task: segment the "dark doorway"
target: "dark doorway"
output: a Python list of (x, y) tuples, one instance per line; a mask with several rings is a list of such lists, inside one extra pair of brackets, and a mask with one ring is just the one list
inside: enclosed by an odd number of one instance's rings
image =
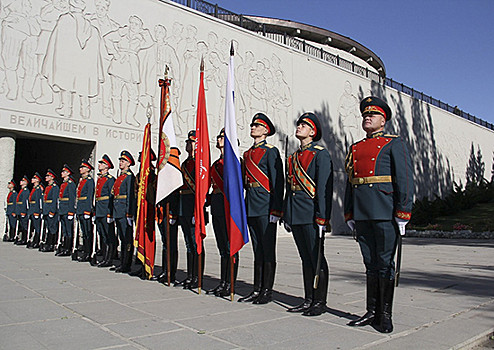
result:
[(60, 182), (60, 176), (62, 165), (67, 164), (74, 172), (74, 179), (77, 183), (79, 176), (79, 166), (82, 158), (88, 159), (94, 165), (93, 152), (96, 143), (62, 138), (34, 138), (32, 134), (28, 135), (18, 134), (16, 138), (16, 143), (14, 167), (14, 179), (18, 182), (21, 178), (25, 174), (30, 180), (37, 170), (41, 175), (43, 180), (48, 168), (52, 169), (57, 175), (57, 182)]

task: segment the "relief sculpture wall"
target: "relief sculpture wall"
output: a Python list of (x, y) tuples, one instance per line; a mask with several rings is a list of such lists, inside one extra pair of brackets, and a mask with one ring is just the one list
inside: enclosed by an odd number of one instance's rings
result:
[[(320, 116), (325, 131), (321, 143), (328, 148), (333, 159), (336, 176), (333, 223), (336, 231), (345, 229), (341, 211), (345, 175), (342, 167), (348, 146), (365, 136), (360, 125), (359, 101), (367, 95), (375, 94), (387, 100), (395, 115), (388, 128), (388, 132), (399, 134), (406, 140), (414, 158), (417, 181), (416, 196), (443, 194), (452, 186), (452, 182), (463, 179), (472, 141), (483, 154), (487, 169), (491, 169), (491, 157), (494, 145), (492, 132), (444, 111), (350, 72), (271, 41), (259, 35), (171, 2), (151, 0), (0, 0), (0, 130), (96, 142), (95, 156), (107, 153), (115, 160), (121, 149), (127, 148), (136, 156), (141, 146), (147, 106), (153, 106), (153, 134), (155, 145), (159, 102), (158, 79), (163, 77), (165, 65), (169, 67), (169, 75), (172, 79), (172, 108), (177, 137), (183, 149), (187, 131), (195, 127), (200, 60), (205, 60), (205, 86), (211, 146), (223, 125), (227, 67), (231, 42), (235, 48), (236, 110), (239, 137), (242, 151), (250, 146), (249, 123), (254, 113), (265, 112), (274, 122), (279, 132), (269, 140), (284, 154), (285, 140), (288, 135), (288, 152), (293, 152), (299, 144), (294, 136), (294, 122), (304, 111), (314, 111)], [(213, 159), (218, 155), (212, 146)]]

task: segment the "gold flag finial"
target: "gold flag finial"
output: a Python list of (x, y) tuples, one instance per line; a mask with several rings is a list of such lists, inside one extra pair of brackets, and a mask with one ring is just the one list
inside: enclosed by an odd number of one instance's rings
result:
[(168, 79), (169, 70), (169, 66), (167, 65), (165, 65), (165, 70), (164, 75), (165, 79)]
[(230, 55), (233, 56), (234, 56), (234, 46), (233, 41), (232, 39), (231, 44)]
[(152, 105), (148, 102), (146, 112), (146, 114), (148, 121), (149, 124), (153, 113), (152, 110)]

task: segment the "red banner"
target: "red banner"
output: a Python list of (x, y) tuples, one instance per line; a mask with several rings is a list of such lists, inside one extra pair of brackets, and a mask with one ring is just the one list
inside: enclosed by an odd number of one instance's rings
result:
[(196, 190), (194, 215), (195, 219), (195, 235), (197, 246), (197, 253), (202, 254), (202, 240), (206, 237), (204, 207), (206, 200), (206, 196), (209, 190), (210, 184), (210, 153), (206, 106), (204, 84), (203, 80), (204, 76), (203, 68), (201, 63), (200, 83), (199, 92), (196, 125), (196, 138), (195, 163), (195, 174)]
[(137, 206), (138, 204), (135, 244), (137, 248), (137, 257), (143, 263), (145, 270), (147, 279), (152, 278), (154, 271), (155, 249), (155, 204), (154, 187), (155, 177), (154, 168), (151, 163), (151, 125), (149, 122), (145, 128), (141, 156), (141, 160), (139, 176)]

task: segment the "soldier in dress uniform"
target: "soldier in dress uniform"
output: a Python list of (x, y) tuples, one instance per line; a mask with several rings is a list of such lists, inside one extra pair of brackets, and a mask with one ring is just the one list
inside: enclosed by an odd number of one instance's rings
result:
[(363, 326), (371, 324), (380, 332), (389, 333), (393, 331), (393, 327), (391, 315), (394, 290), (394, 259), (399, 235), (405, 233), (405, 225), (410, 221), (414, 186), (411, 158), (403, 140), (399, 136), (385, 134), (383, 130), (386, 123), (391, 117), (391, 110), (385, 101), (371, 95), (360, 102), (360, 109), (362, 116), (362, 128), (367, 134), (366, 138), (352, 145), (346, 159), (346, 169), (349, 178), (345, 195), (345, 219), (349, 227), (356, 232), (366, 270), (367, 283), (366, 304), (367, 312), (360, 318), (349, 323), (350, 326)]
[(101, 240), (103, 249), (103, 260), (96, 266), (101, 267), (112, 267), (117, 244), (113, 214), (113, 198), (111, 193), (115, 180), (115, 178), (108, 172), (115, 167), (107, 154), (104, 154), (98, 162), (98, 168), (99, 172), (96, 186), (95, 203), (95, 218), (96, 228)]
[(256, 304), (266, 304), (272, 300), (272, 290), (274, 282), (276, 266), (276, 224), (282, 215), (283, 195), (283, 185), (284, 179), (282, 163), (278, 149), (265, 141), (267, 137), (275, 134), (275, 127), (267, 116), (261, 113), (256, 113), (250, 125), (250, 135), (254, 140), (254, 145), (244, 153), (245, 170), (244, 179), (246, 191), (246, 208), (248, 224), (254, 252), (254, 290), (249, 294), (237, 301), (242, 302), (252, 302)]
[(119, 164), (120, 174), (115, 181), (112, 189), (113, 201), (113, 216), (115, 220), (117, 231), (121, 244), (121, 265), (115, 269), (115, 272), (127, 273), (131, 271), (133, 251), (133, 225), (136, 212), (135, 181), (135, 176), (129, 167), (136, 165), (134, 159), (129, 151), (125, 150), (120, 153)]
[(14, 242), (16, 233), (16, 226), (17, 222), (15, 210), (16, 206), (17, 192), (15, 188), (17, 183), (12, 179), (8, 184), (9, 193), (8, 193), (6, 201), (6, 220), (7, 222), (6, 227), (6, 231), (4, 236), (3, 241), (10, 242)]
[(41, 249), (42, 252), (53, 252), (57, 240), (58, 228), (58, 207), (59, 189), (55, 180), (56, 176), (55, 171), (48, 169), (45, 176), (45, 180), (48, 184), (43, 195), (43, 212), (47, 234), (46, 242)]
[[(329, 222), (331, 214), (333, 189), (333, 173), (331, 157), (326, 149), (315, 143), (321, 139), (322, 133), (321, 125), (316, 115), (310, 112), (302, 114), (298, 120), (295, 135), (300, 142), (300, 148), (288, 158), (287, 170), (288, 176), (283, 220), (287, 231), (292, 231), (297, 248), (302, 261), (302, 266), (304, 285), (304, 300), (301, 304), (287, 310), (289, 312), (302, 312), (304, 316), (318, 316), (325, 312), (329, 279), (329, 271), (327, 262), (324, 256), (324, 232), (329, 231)], [(315, 275), (319, 275), (316, 289), (314, 286)]]
[(27, 245), (28, 225), (29, 216), (28, 218), (29, 197), (29, 193), (28, 186), (29, 181), (26, 175), (21, 179), (20, 184), (21, 188), (17, 196), (16, 203), (16, 215), (18, 222), (18, 238), (14, 244), (19, 245)]
[[(224, 146), (225, 129), (223, 128), (218, 135), (216, 146), (221, 152), (220, 157), (212, 165), (210, 171), (211, 175), (212, 191), (210, 195), (209, 203), (211, 206), (212, 221), (217, 245), (221, 258), (220, 267), (220, 283), (214, 288), (206, 293), (216, 295), (214, 296), (222, 297), (230, 295), (231, 285), (230, 245), (229, 242), (225, 212), (223, 186)], [(238, 252), (234, 257), (234, 270), (233, 283), (235, 282), (238, 269)]]
[(62, 239), (60, 248), (58, 246), (56, 256), (70, 256), (72, 252), (73, 244), (74, 226), (73, 228), (74, 221), (76, 197), (76, 186), (71, 176), (73, 173), (72, 169), (66, 164), (62, 167), (61, 176), (64, 182), (60, 185), (59, 196), (59, 208), (58, 212), (60, 221)]
[(40, 238), (41, 240), (42, 208), (43, 186), (40, 184), (42, 180), (40, 175), (37, 171), (32, 177), (31, 182), (33, 185), (29, 197), (29, 205), (28, 214), (31, 225), (31, 231), (34, 231), (34, 235), (32, 239), (27, 243), (27, 248), (33, 248), (35, 249), (39, 248)]
[(95, 168), (85, 159), (82, 159), (79, 169), (81, 176), (77, 188), (77, 209), (76, 211), (83, 237), (83, 248), (84, 252), (83, 256), (79, 257), (77, 261), (84, 262), (88, 262), (92, 260), (93, 246), (93, 225), (92, 221), (93, 211), (94, 187), (94, 179), (90, 176), (90, 172)]
[[(190, 130), (186, 142), (186, 150), (188, 154), (188, 158), (182, 163), (181, 168), (183, 176), (183, 185), (179, 190), (180, 194), (179, 215), (179, 224), (181, 225), (187, 250), (187, 278), (181, 282), (185, 290), (198, 287), (198, 275), (199, 277), (197, 246), (195, 238), (195, 220), (194, 216), (195, 200), (195, 153), (196, 131)], [(202, 261), (202, 271), (204, 271), (205, 252), (203, 247), (201, 257)]]

